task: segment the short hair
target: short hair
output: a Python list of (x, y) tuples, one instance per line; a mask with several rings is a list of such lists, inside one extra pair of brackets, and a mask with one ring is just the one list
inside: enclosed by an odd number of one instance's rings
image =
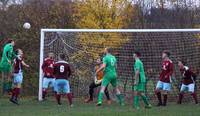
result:
[(59, 55), (60, 59), (64, 60), (66, 58), (65, 55), (66, 54), (61, 54)]
[(141, 57), (141, 53), (138, 51), (136, 51), (133, 53), (137, 55), (137, 57)]
[(18, 55), (21, 50), (23, 53), (22, 49), (19, 49), (19, 48), (15, 50), (15, 53)]
[(163, 53), (167, 54), (168, 57), (171, 55), (169, 51), (168, 50), (164, 50)]
[(7, 43), (8, 44), (13, 42), (15, 40), (8, 38)]
[(53, 52), (49, 52), (48, 55), (49, 56), (54, 56), (54, 53)]
[(106, 48), (108, 53), (111, 53), (112, 51), (113, 50), (109, 47)]

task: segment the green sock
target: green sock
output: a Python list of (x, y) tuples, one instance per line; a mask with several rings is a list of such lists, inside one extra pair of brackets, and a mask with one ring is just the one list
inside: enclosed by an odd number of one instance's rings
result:
[(142, 99), (146, 105), (149, 105), (147, 98), (145, 95), (140, 96), (142, 97)]
[(98, 105), (100, 103), (101, 105), (102, 102), (104, 93), (102, 92), (100, 92), (98, 96)]
[(124, 105), (124, 96), (122, 94), (118, 94), (116, 95), (118, 100), (120, 104), (120, 105)]
[(139, 96), (134, 96), (134, 106), (135, 108), (139, 107)]

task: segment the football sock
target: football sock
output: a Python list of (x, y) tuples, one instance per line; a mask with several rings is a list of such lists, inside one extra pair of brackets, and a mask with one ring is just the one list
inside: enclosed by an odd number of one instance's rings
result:
[(179, 94), (178, 103), (181, 104), (182, 102), (182, 98), (183, 100), (184, 94), (182, 93)]
[(198, 104), (198, 101), (196, 93), (193, 93), (191, 94), (193, 98), (194, 99), (196, 104)]
[(43, 90), (42, 98), (45, 99), (47, 92), (47, 90)]
[(61, 95), (60, 94), (56, 94), (56, 99), (58, 104), (62, 103), (59, 101), (61, 101), (60, 98), (61, 100)]
[(16, 96), (15, 94), (16, 100), (17, 100), (20, 93), (20, 88), (16, 88), (15, 92), (16, 90)]
[(72, 103), (72, 95), (73, 94), (69, 93), (68, 92), (67, 96), (70, 106)]
[(149, 105), (147, 98), (145, 95), (143, 95), (141, 96), (143, 101), (144, 101), (145, 105)]
[(156, 94), (160, 105), (161, 103), (162, 105), (162, 101), (161, 92), (157, 92)]
[(13, 88), (12, 93), (11, 99), (14, 99), (16, 94), (16, 88)]
[(99, 92), (98, 99), (98, 103), (100, 103), (101, 105), (103, 98), (104, 92)]
[(122, 94), (118, 94), (116, 95), (118, 100), (120, 104), (120, 105), (124, 105), (124, 96)]
[(134, 96), (134, 107), (137, 108), (139, 107), (139, 96)]
[(164, 106), (167, 105), (167, 94), (165, 94), (163, 95), (164, 99), (163, 104)]

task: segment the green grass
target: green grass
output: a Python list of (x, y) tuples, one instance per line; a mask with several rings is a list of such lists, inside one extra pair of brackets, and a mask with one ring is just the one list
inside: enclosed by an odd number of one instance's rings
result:
[(122, 107), (115, 103), (113, 103), (109, 106), (105, 104), (102, 106), (97, 108), (94, 103), (86, 104), (82, 102), (78, 101), (75, 101), (74, 106), (73, 108), (70, 108), (67, 103), (67, 101), (61, 101), (63, 102), (62, 106), (58, 106), (54, 100), (50, 100), (43, 102), (39, 102), (34, 99), (21, 99), (20, 104), (20, 106), (13, 105), (13, 104), (8, 101), (8, 99), (2, 98), (0, 100), (0, 116), (200, 116), (200, 107), (199, 105), (187, 104), (180, 105), (170, 104), (166, 107), (152, 107), (152, 109), (144, 109), (143, 107), (139, 110), (134, 110), (131, 105), (127, 105)]

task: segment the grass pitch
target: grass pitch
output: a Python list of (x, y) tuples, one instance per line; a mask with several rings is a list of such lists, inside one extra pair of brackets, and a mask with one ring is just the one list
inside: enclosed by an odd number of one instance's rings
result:
[(76, 100), (74, 103), (74, 107), (70, 108), (67, 102), (68, 101), (63, 100), (62, 103), (64, 103), (60, 106), (59, 107), (53, 99), (42, 102), (39, 102), (35, 99), (29, 98), (25, 98), (20, 100), (20, 105), (18, 106), (11, 103), (5, 98), (1, 98), (0, 101), (0, 116), (200, 116), (200, 105), (195, 105), (191, 103), (179, 105), (173, 104), (169, 104), (168, 106), (164, 107), (156, 107), (154, 106), (150, 109), (144, 109), (142, 106), (140, 110), (133, 110), (132, 105), (120, 106), (116, 103), (113, 102), (110, 106), (105, 103), (102, 107), (97, 107), (96, 108), (95, 103), (86, 104), (81, 101), (83, 100)]

